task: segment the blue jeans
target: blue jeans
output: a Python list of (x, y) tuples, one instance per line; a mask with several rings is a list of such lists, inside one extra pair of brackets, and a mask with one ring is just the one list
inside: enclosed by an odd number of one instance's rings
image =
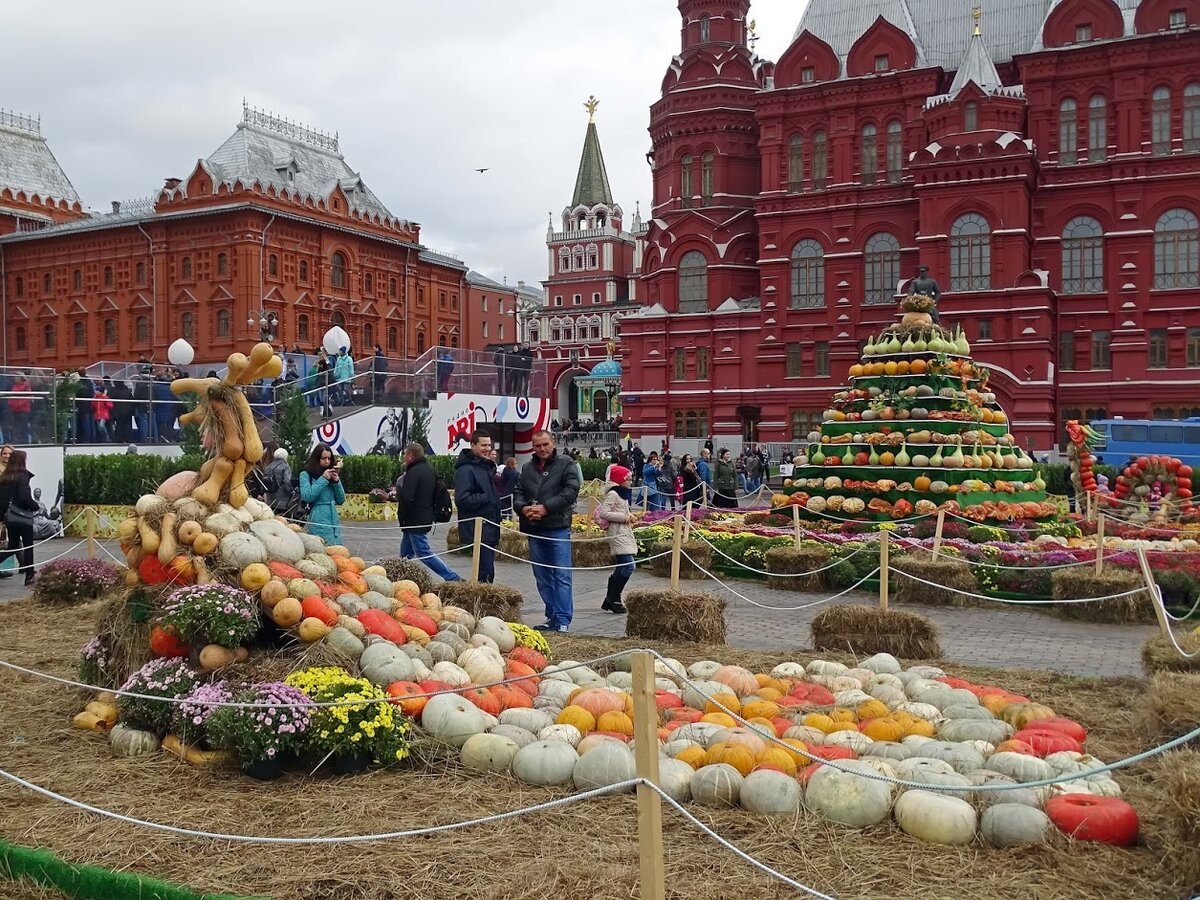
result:
[(611, 573), (607, 584), (606, 605), (619, 605), (622, 600), (622, 593), (633, 573), (635, 568), (633, 554), (613, 554), (613, 562), (617, 564), (617, 568)]
[(530, 559), (539, 593), (545, 605), (547, 621), (550, 626), (557, 628), (569, 626), (573, 616), (572, 583), (572, 558), (569, 527), (528, 533)]
[(435, 573), (446, 581), (459, 581), (463, 579), (448, 567), (440, 558), (432, 554), (427, 534), (404, 532), (402, 538), (400, 552), (401, 557), (419, 560)]

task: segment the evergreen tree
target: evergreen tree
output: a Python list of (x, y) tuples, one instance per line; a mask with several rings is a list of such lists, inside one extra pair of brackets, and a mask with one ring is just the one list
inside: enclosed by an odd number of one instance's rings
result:
[(428, 427), (430, 419), (430, 414), (428, 408), (410, 409), (409, 441), (419, 444), (428, 451), (431, 449), (428, 440)]
[(294, 471), (302, 467), (312, 446), (312, 427), (309, 421), (309, 409), (306, 399), (298, 387), (290, 384), (282, 390), (276, 405), (274, 431), (276, 441), (288, 450), (290, 462)]

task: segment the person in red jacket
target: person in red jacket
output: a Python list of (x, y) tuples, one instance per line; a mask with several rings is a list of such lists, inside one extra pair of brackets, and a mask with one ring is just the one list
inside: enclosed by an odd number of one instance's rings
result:
[(93, 409), (95, 421), (95, 437), (97, 442), (107, 442), (111, 440), (111, 436), (109, 432), (109, 422), (111, 421), (114, 404), (109, 396), (108, 389), (112, 386), (106, 378), (96, 389), (93, 400)]
[[(30, 425), (30, 416), (32, 408), (32, 402), (30, 396), (9, 396), (8, 403), (13, 424), (13, 442), (18, 443), (32, 443), (32, 437)], [(22, 392), (28, 395), (32, 388), (31, 384), (25, 372), (19, 371), (16, 375), (10, 389), (14, 393)]]

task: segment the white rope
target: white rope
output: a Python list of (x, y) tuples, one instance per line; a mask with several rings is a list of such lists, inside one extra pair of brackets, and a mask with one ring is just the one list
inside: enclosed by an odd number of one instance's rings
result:
[(1171, 613), (1166, 607), (1161, 586), (1154, 584), (1154, 590), (1156, 597), (1156, 601), (1161, 607), (1166, 616), (1172, 621), (1180, 622), (1190, 620), (1200, 607), (1200, 598), (1199, 596), (1188, 612), (1181, 616), (1177, 616)]
[[(1001, 564), (972, 560), (960, 555), (946, 553), (946, 557), (964, 562), (974, 567), (988, 568), (1009, 571), (1054, 570), (1087, 566), (1094, 566), (1095, 560), (1086, 560), (1060, 564), (1042, 565), (1006, 566)], [(923, 550), (931, 551), (931, 547), (926, 546), (925, 542), (919, 539), (894, 536), (895, 540), (899, 543), (916, 547)], [(1122, 550), (1102, 555), (1104, 560), (1114, 560), (1120, 557), (1131, 555), (1136, 551)], [(947, 546), (957, 546), (947, 542)]]
[[(536, 561), (511, 554), (497, 547), (492, 549), (496, 555), (505, 557), (514, 561), (525, 562), (535, 567), (567, 571), (599, 571), (619, 568), (629, 563), (614, 563), (596, 566), (562, 566)], [(672, 554), (673, 550), (668, 550), (643, 558), (634, 558), (633, 564), (645, 563)]]
[[(60, 553), (56, 555), (37, 561), (36, 565), (44, 565), (53, 562), (66, 556), (88, 541), (84, 538)], [(22, 548), (4, 552), (9, 553), (15, 557), (20, 553), (27, 549), (32, 552), (33, 546), (26, 548)], [(20, 567), (17, 566), (18, 572)]]
[(774, 606), (756, 601), (742, 594), (702, 567), (685, 552), (681, 551), (682, 555), (699, 571), (707, 577), (715, 581), (723, 588), (745, 602), (758, 608), (776, 611), (798, 611), (825, 604), (845, 596), (876, 575), (879, 571), (878, 567), (874, 570), (849, 587), (831, 596), (809, 603), (796, 606)]
[(776, 573), (752, 567), (723, 552), (718, 546), (698, 532), (693, 532), (693, 536), (698, 538), (705, 543), (718, 554), (736, 564), (741, 568), (757, 574), (783, 578), (802, 577), (818, 574), (836, 567), (841, 562), (847, 560), (869, 548), (864, 546), (856, 549), (842, 557), (832, 560), (829, 565), (808, 572), (790, 573)]
[[(1164, 629), (1168, 638), (1173, 645), (1177, 653), (1187, 659), (1193, 659), (1200, 655), (1200, 649), (1190, 652), (1184, 649), (1179, 643), (1175, 636), (1174, 629), (1168, 627)], [(1162, 596), (1161, 588), (1156, 585), (1154, 593), (1154, 601), (1162, 610), (1166, 616), (1175, 621), (1179, 621), (1186, 617), (1174, 617), (1166, 608)]]
[(1076, 598), (1057, 600), (1013, 600), (994, 597), (962, 590), (923, 579), (899, 568), (891, 568), (894, 572), (911, 580), (933, 587), (960, 595), (991, 602), (1018, 605), (1042, 605), (1090, 603), (1130, 596), (1147, 591), (1147, 587), (1143, 585), (1123, 592), (1096, 597)]

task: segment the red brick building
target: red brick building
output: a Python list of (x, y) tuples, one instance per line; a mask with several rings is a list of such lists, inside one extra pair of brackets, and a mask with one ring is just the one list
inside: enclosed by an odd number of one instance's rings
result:
[(495, 281), (473, 270), (467, 273), (467, 298), (463, 313), (463, 330), (467, 348), (481, 350), (490, 345), (505, 344), (512, 345), (518, 343), (517, 328), (518, 287)]
[(1066, 418), (1200, 414), (1200, 69), (1200, 0), (1008, 0), (981, 17), (965, 4), (926, 0), (810, 0), (790, 47), (774, 65), (755, 56), (747, 32), (749, 1), (681, 0), (682, 49), (671, 61), (650, 120), (655, 193), (643, 268), (644, 309), (621, 322), (626, 371), (625, 428), (648, 443), (667, 435), (792, 442), (808, 433), (867, 337), (895, 319), (894, 301), (920, 262), (941, 283), (943, 323), (962, 326), (1021, 438), (1047, 449)]
[(0, 357), (4, 365), (78, 366), (98, 360), (130, 360), (142, 355), (164, 362), (167, 345), (182, 336), (196, 346), (197, 362), (218, 361), (260, 335), (259, 320), (274, 313), (276, 343), (311, 351), (331, 325), (341, 325), (352, 337), (354, 356), (368, 357), (377, 342), (388, 356), (417, 356), (434, 346), (465, 347), (461, 303), (467, 289), (465, 264), (421, 246), (419, 227), (392, 214), (343, 159), (337, 138), (247, 107), (233, 134), (211, 155), (198, 161), (186, 179), (168, 179), (152, 200), (113, 206), (111, 214), (88, 215), (41, 135), (39, 122), (12, 116), (0, 118), (0, 285), (4, 327)]
[[(590, 375), (593, 368), (608, 358), (609, 342), (619, 337), (622, 318), (637, 311), (637, 268), (640, 262), (634, 234), (623, 228), (624, 213), (613, 197), (594, 120), (596, 101), (588, 101), (589, 119), (572, 202), (562, 211), (561, 230), (556, 231), (552, 220), (547, 229), (548, 277), (544, 282), (544, 306), (537, 317), (527, 316), (524, 326), (526, 340), (546, 362), (553, 417), (560, 419), (583, 418), (600, 421), (617, 416), (616, 391), (605, 391), (603, 408), (591, 409), (587, 400), (581, 403), (575, 378)], [(634, 215), (633, 231), (640, 229), (640, 216)]]

